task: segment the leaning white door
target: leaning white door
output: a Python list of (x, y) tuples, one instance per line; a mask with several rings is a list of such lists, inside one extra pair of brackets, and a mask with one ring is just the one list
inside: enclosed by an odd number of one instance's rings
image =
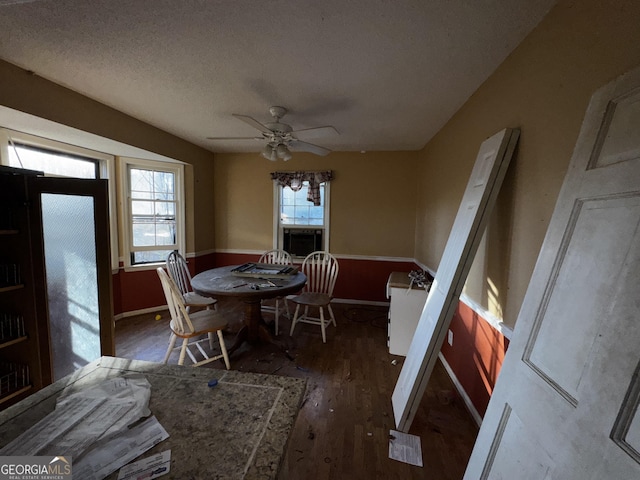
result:
[(400, 431), (408, 431), (433, 369), (457, 304), (459, 296), (493, 206), (519, 136), (519, 130), (505, 129), (484, 141), (481, 146), (433, 283), (423, 309), (392, 397), (392, 401), (396, 425)]
[(592, 99), (537, 263), (517, 323), (515, 332), (464, 478), (468, 480), (489, 479), (536, 479), (589, 480), (640, 479), (640, 243), (640, 70), (636, 70), (599, 90)]

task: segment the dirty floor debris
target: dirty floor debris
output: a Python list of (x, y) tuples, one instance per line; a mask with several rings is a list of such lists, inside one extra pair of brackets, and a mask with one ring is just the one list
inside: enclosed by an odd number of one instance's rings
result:
[[(337, 303), (333, 306), (338, 328), (330, 326), (327, 331), (327, 343), (323, 345), (319, 326), (301, 325), (291, 338), (289, 334), (290, 319), (280, 317), (280, 335), (275, 338), (279, 344), (251, 346), (246, 343), (231, 356), (231, 366), (233, 370), (307, 378), (307, 388), (279, 475), (283, 480), (306, 479), (397, 479), (408, 480), (428, 478), (439, 480), (458, 480), (462, 478), (477, 432), (477, 428), (441, 364), (436, 365), (409, 433), (420, 438), (424, 468), (389, 459), (390, 430), (395, 429), (391, 400), (391, 396), (405, 357), (389, 355), (386, 344), (388, 308)], [(116, 324), (116, 352), (118, 356), (153, 361), (162, 361), (168, 340), (167, 312), (163, 311), (159, 322), (154, 319), (157, 312), (121, 320)], [(222, 301), (218, 307), (228, 317), (230, 325), (225, 335), (228, 346), (241, 326), (242, 305)], [(214, 362), (206, 368), (223, 369), (223, 363)], [(273, 318), (266, 312), (264, 318), (268, 323)]]

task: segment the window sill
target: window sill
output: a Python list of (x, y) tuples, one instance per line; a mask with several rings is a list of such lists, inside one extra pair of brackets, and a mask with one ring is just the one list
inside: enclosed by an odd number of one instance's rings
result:
[(129, 272), (135, 272), (155, 270), (159, 267), (164, 267), (166, 262), (158, 262), (156, 263), (150, 263), (138, 265), (127, 265), (120, 267), (120, 271)]

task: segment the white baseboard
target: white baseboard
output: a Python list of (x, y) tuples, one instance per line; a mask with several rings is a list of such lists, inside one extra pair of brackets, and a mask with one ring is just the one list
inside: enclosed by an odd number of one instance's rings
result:
[(342, 299), (336, 298), (331, 301), (334, 303), (344, 303), (360, 305), (378, 306), (389, 307), (390, 303), (385, 301), (370, 301), (362, 300), (346, 299)]
[(466, 392), (457, 378), (455, 374), (446, 360), (442, 354), (443, 353), (439, 353), (438, 356), (457, 390), (464, 402), (467, 409), (478, 426), (480, 428), (482, 421), (482, 417), (477, 410), (473, 404), (470, 398)]
[(158, 311), (166, 310), (168, 308), (167, 305), (160, 305), (162, 306), (151, 307), (134, 311), (125, 312), (118, 314), (114, 316), (114, 320), (117, 321), (129, 317), (145, 314), (152, 313)]
[[(114, 320), (117, 321), (129, 317), (151, 313), (158, 311), (167, 310), (166, 304), (161, 306), (151, 307), (143, 309), (121, 313), (114, 316)], [(389, 302), (367, 301), (362, 300), (340, 299), (337, 298), (332, 300), (335, 303), (346, 303), (360, 305), (380, 306), (385, 307), (389, 307)]]

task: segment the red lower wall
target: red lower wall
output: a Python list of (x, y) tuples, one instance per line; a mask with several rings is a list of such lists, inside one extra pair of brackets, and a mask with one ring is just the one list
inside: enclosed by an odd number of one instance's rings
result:
[[(355, 259), (339, 258), (339, 274), (334, 293), (335, 298), (351, 300), (374, 302), (386, 302), (386, 284), (391, 271), (408, 271), (419, 268), (415, 263), (408, 261), (392, 261), (365, 259)], [(159, 279), (155, 270), (150, 270), (126, 272), (121, 268), (113, 277), (114, 310), (116, 315), (143, 310), (163, 305), (165, 301)], [(190, 271), (194, 274), (216, 267), (228, 265), (236, 265), (258, 260), (259, 255), (253, 254), (223, 253), (217, 252), (188, 259)]]
[(445, 341), (442, 347), (441, 352), (480, 416), (484, 416), (491, 395), (500, 371), (508, 345), (509, 340), (463, 302), (459, 302), (458, 306), (451, 323), (450, 328), (453, 333), (453, 347)]
[(130, 272), (126, 272), (122, 269), (113, 275), (113, 287), (114, 309), (115, 315), (142, 310), (155, 307), (166, 304), (159, 277), (155, 270), (149, 270)]
[[(484, 415), (508, 346), (508, 340), (466, 304), (460, 302), (450, 326), (454, 336), (453, 346), (449, 346), (446, 340), (441, 351), (465, 392), (480, 415)], [(334, 295), (338, 299), (372, 302), (387, 302), (386, 293), (386, 284), (391, 271), (409, 271), (421, 268), (413, 262), (339, 258), (339, 273)], [(113, 276), (114, 311), (116, 315), (158, 307), (166, 304), (158, 276), (155, 270), (128, 272), (121, 270)], [(258, 255), (217, 252), (188, 259), (189, 266), (192, 274), (220, 266), (240, 264), (258, 260)]]

